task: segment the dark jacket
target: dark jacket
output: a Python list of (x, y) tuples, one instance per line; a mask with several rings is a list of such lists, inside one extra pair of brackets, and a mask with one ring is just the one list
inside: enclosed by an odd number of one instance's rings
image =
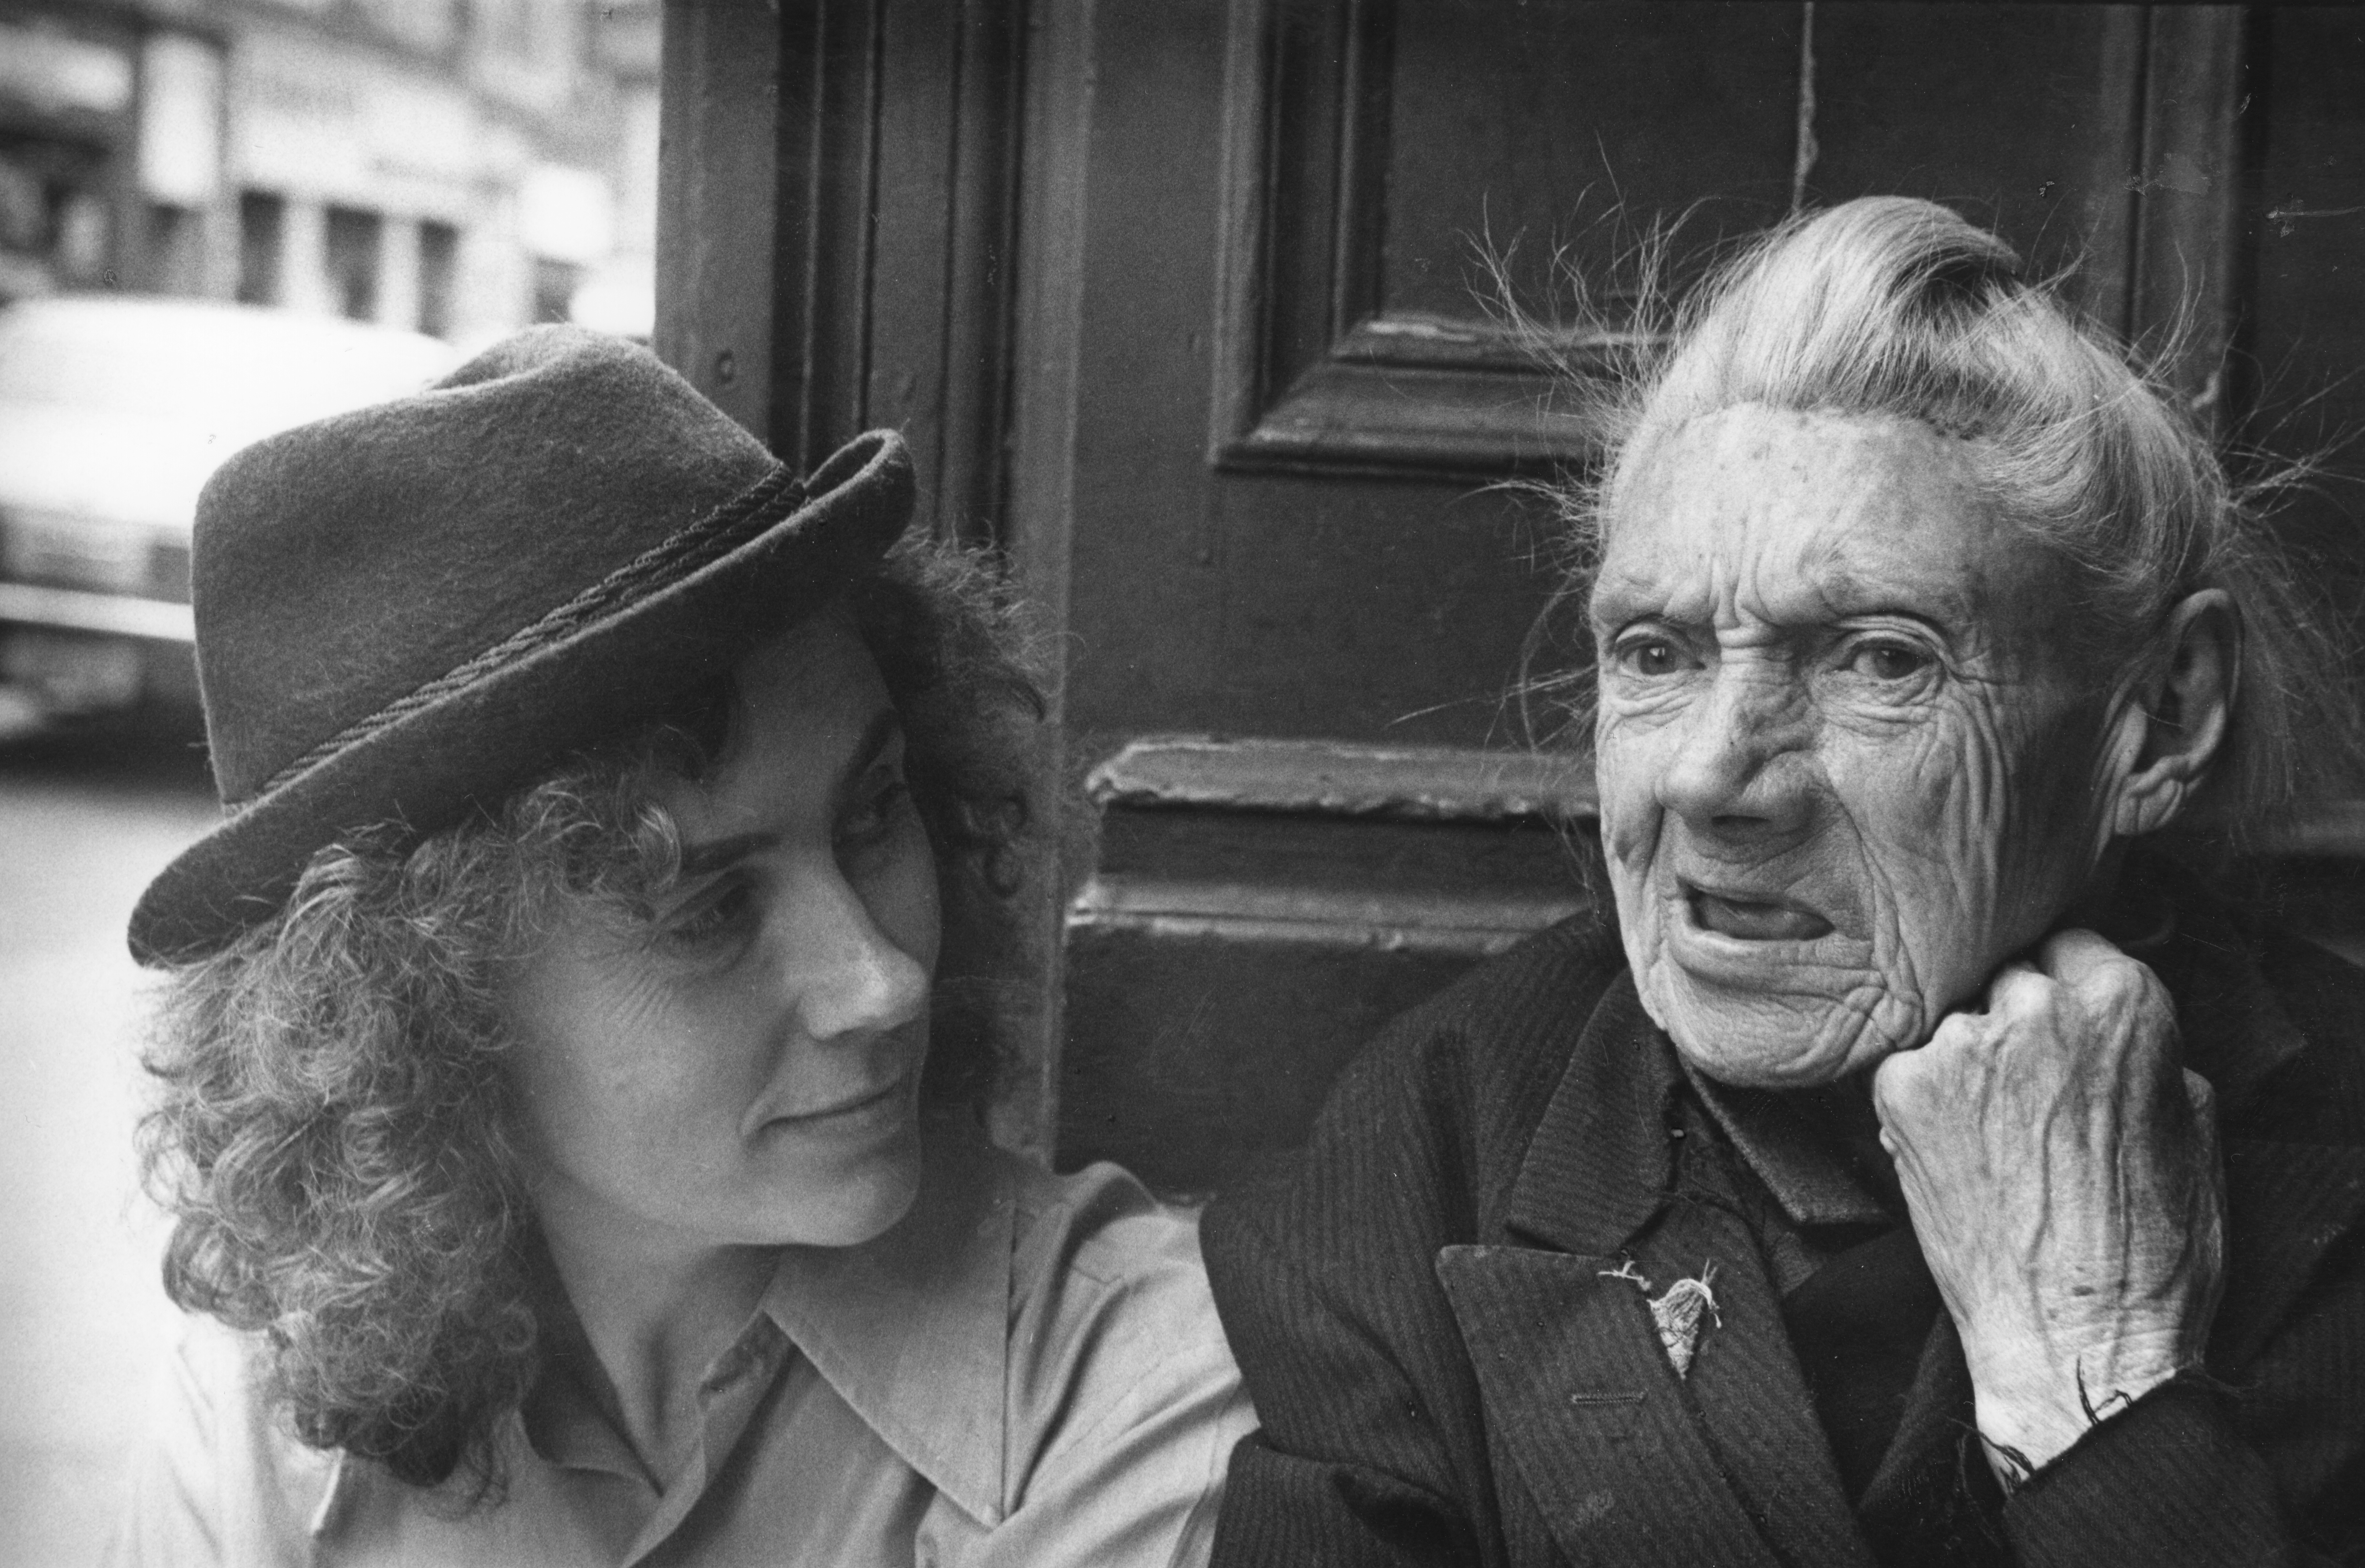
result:
[[(1960, 1341), (1942, 1311), (1923, 1350), (1900, 1427), (1866, 1493), (1851, 1506), (1795, 1358), (1754, 1238), (1736, 1212), (1670, 1199), (1669, 1046), (1643, 1014), (1613, 935), (1571, 922), (1485, 965), (1384, 1032), (1339, 1081), (1307, 1147), (1278, 1181), (1214, 1204), (1202, 1233), (1219, 1307), (1265, 1428), (1235, 1452), (1216, 1554), (1218, 1568), (1336, 1563), (1865, 1564), (1928, 1559), (1905, 1542), (1955, 1533), (1960, 1559), (2080, 1565), (2355, 1561), (2365, 1555), (2365, 973), (2307, 944), (2201, 918), (2176, 939), (2186, 961), (2157, 965), (2176, 998), (2187, 1063), (2216, 1086), (2229, 1188), (2230, 1258), (2205, 1378), (2182, 1378), (2105, 1419), (1985, 1519), (1956, 1520), (1978, 1455)], [(1715, 1259), (1720, 1317), (1685, 1379), (1674, 1373), (1639, 1290), (1605, 1273), (1630, 1260), (1654, 1280), (1689, 1275)]]

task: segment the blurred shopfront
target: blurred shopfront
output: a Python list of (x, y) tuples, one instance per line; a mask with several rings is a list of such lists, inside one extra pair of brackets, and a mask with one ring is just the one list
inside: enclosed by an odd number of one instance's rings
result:
[(396, 325), (469, 342), (536, 319), (567, 319), (582, 296), (597, 325), (645, 335), (649, 326), (656, 150), (658, 24), (655, 5), (541, 0), (0, 0), (0, 298), (66, 289), (106, 288), (237, 300)]

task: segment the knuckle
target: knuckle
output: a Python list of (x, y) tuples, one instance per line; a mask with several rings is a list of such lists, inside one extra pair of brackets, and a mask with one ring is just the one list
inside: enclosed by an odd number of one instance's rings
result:
[(1984, 1020), (1955, 1014), (1946, 1019), (1922, 1047), (1890, 1054), (1874, 1072), (1871, 1084), (1873, 1108), (1884, 1123), (1920, 1125), (1960, 1103), (1967, 1081), (1982, 1072), (1989, 1055)]
[(1929, 1075), (1929, 1065), (1924, 1058), (1928, 1047), (1921, 1049), (1892, 1054), (1875, 1070), (1872, 1081), (1872, 1095), (1875, 1112), (1885, 1124), (1899, 1115), (1909, 1115), (1923, 1096), (1924, 1085)]
[(2143, 995), (2158, 983), (2148, 967), (2124, 955), (2116, 955), (2109, 961), (2093, 966), (2088, 983), (2090, 988), (2114, 1000), (2133, 1000)]
[(2087, 995), (2096, 1011), (2110, 1018), (2118, 1019), (2130, 1035), (2154, 1044), (2173, 1037), (2175, 1031), (2174, 1003), (2165, 986), (2150, 968), (2137, 960), (2123, 958), (2098, 975)]
[(2116, 963), (2128, 961), (2115, 945), (2090, 929), (2074, 927), (2053, 933), (2040, 946), (2045, 969), (2066, 980), (2072, 980)]
[(1982, 1015), (1957, 1012), (1945, 1016), (1919, 1055), (1937, 1051), (1942, 1057), (1980, 1047), (1993, 1031), (1993, 1022)]
[(2056, 1004), (2061, 988), (2048, 976), (2024, 965), (2014, 964), (2002, 970), (1990, 989), (1989, 1012), (2009, 1020), (2023, 1020), (2041, 1014)]

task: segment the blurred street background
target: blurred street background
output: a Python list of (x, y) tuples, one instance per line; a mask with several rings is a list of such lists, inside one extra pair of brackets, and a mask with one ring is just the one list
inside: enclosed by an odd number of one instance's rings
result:
[(653, 316), (660, 17), (654, 0), (0, 0), (0, 1566), (93, 1563), (111, 1526), (150, 1377), (174, 1322), (156, 1279), (163, 1227), (136, 1194), (132, 1133), (143, 1092), (137, 1059), (148, 982), (124, 953), (123, 924), (144, 882), (218, 814), (199, 749), (187, 590), (189, 524), (201, 481), (232, 450), (285, 425), (416, 389), (483, 344), (531, 322), (565, 320), (646, 340)]
[(140, 1089), (136, 1055), (144, 983), (123, 946), (124, 918), (146, 880), (217, 816), (210, 790), (195, 755), (167, 740), (82, 735), (0, 745), (0, 1563), (28, 1566), (95, 1562), (116, 1510), (123, 1458), (140, 1429), (148, 1378), (174, 1317), (157, 1282), (162, 1225), (136, 1201), (132, 1129)]
[(237, 301), (384, 324), (470, 343), (534, 320), (571, 319), (645, 337), (650, 326), (658, 125), (659, 7), (649, 0), (0, 0), (0, 297), (95, 287)]

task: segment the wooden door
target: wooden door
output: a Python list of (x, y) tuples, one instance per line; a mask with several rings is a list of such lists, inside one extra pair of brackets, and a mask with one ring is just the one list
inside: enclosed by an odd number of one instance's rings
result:
[[(1002, 545), (1059, 638), (1058, 765), (1079, 796), (1057, 857), (1011, 905), (1050, 979), (1013, 1034), (1019, 1058), (1002, 1131), (1064, 1164), (1116, 1157), (1171, 1189), (1205, 1190), (1299, 1137), (1338, 1065), (1380, 1021), (1537, 926), (1587, 906), (1588, 768), (1573, 752), (1533, 752), (1508, 690), (1553, 579), (1550, 509), (1499, 483), (1581, 468), (1586, 436), (1503, 322), (1490, 256), (1520, 302), (1550, 319), (1564, 267), (1613, 285), (1637, 238), (1676, 217), (1677, 273), (1796, 208), (1878, 191), (1935, 196), (2004, 231), (2119, 331), (2157, 340), (2185, 306), (2199, 322), (2176, 369), (2191, 396), (2232, 422), (2262, 398), (2218, 370), (2230, 334), (2257, 348), (2310, 310), (2359, 323), (2303, 274), (2354, 255), (2355, 228), (2292, 213), (2358, 204), (2353, 87), (2316, 62), (2356, 46), (2348, 23), (2182, 6), (1535, 3), (1531, 0), (1037, 0), (1025, 7), (933, 0), (737, 7), (681, 2), (668, 11), (667, 234), (659, 346), (785, 451), (809, 456), (869, 422), (912, 428), (932, 471), (937, 523)], [(2261, 250), (2259, 183), (2289, 169), (2292, 245)], [(1599, 346), (1575, 330), (1560, 344), (1580, 373)], [(2309, 91), (2350, 97), (2275, 118)]]

